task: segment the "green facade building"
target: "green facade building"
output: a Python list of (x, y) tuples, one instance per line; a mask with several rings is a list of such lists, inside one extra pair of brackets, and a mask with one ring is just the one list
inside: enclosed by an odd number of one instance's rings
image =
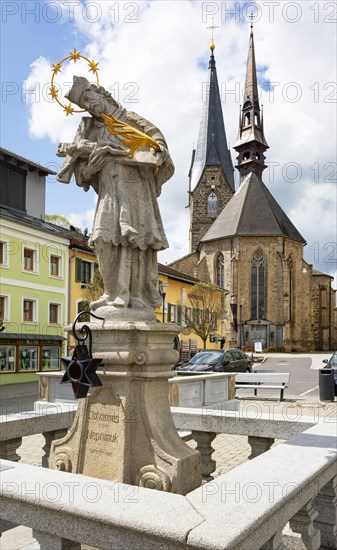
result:
[(53, 173), (48, 169), (3, 149), (0, 149), (0, 304), (0, 374), (1, 396), (4, 399), (15, 395), (20, 396), (20, 385), (25, 383), (25, 394), (28, 388), (27, 383), (31, 383), (36, 394), (38, 381), (37, 372), (60, 369), (60, 355), (65, 352), (64, 328), (68, 320), (68, 286), (69, 240), (61, 228), (44, 221), (44, 211), (46, 176)]

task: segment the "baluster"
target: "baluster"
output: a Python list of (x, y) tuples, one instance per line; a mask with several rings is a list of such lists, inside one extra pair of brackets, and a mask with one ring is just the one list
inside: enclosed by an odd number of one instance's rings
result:
[(319, 550), (321, 543), (321, 535), (319, 530), (314, 527), (314, 521), (318, 513), (314, 508), (313, 503), (315, 499), (311, 499), (308, 503), (297, 512), (289, 522), (292, 530), (296, 532), (301, 534), (303, 543), (308, 550)]
[(270, 538), (266, 544), (261, 547), (261, 550), (288, 550), (288, 547), (284, 544), (282, 530), (281, 530), (277, 532), (276, 532), (274, 536)]
[(325, 485), (317, 496), (314, 501), (314, 506), (318, 513), (317, 517), (314, 521), (314, 526), (320, 530), (321, 534), (321, 544), (323, 548), (332, 549), (337, 549), (337, 476), (335, 476), (329, 483)]
[(22, 437), (21, 437), (13, 439), (9, 439), (5, 441), (1, 441), (0, 444), (0, 458), (11, 461), (18, 462), (21, 458), (16, 452), (21, 445), (22, 443)]
[(48, 533), (33, 529), (33, 536), (38, 542), (40, 546), (40, 550), (81, 550), (81, 543), (76, 542)]
[(216, 468), (216, 462), (210, 457), (214, 451), (211, 445), (217, 434), (212, 432), (192, 431), (192, 438), (198, 443), (196, 448), (201, 454), (201, 465), (202, 475), (203, 479), (209, 481), (215, 478), (209, 474), (214, 472)]
[(274, 438), (260, 437), (252, 436), (248, 436), (248, 442), (251, 447), (251, 453), (248, 458), (251, 460), (252, 459), (262, 454), (270, 449), (274, 442)]
[(46, 468), (50, 467), (49, 466), (48, 461), (49, 463), (49, 458), (51, 445), (54, 440), (63, 438), (67, 433), (68, 430), (65, 428), (66, 429), (55, 430), (41, 433), (44, 436), (45, 442), (44, 446), (42, 448), (44, 452), (44, 454), (42, 458), (42, 466)]

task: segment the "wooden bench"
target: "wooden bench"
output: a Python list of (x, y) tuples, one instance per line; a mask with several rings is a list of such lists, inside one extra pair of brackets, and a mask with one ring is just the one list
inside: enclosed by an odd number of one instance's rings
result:
[(284, 391), (288, 384), (290, 379), (290, 373), (256, 373), (237, 373), (235, 381), (235, 389), (242, 388), (253, 388), (255, 397), (257, 394), (257, 389), (280, 389), (280, 401), (283, 401), (284, 397)]

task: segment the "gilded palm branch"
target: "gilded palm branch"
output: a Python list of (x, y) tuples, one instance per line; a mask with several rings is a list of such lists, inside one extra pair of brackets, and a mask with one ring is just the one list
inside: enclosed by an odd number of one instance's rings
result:
[(155, 150), (160, 151), (160, 147), (158, 143), (153, 139), (144, 133), (137, 129), (117, 119), (111, 114), (108, 116), (102, 113), (102, 117), (109, 131), (112, 135), (116, 135), (120, 136), (123, 144), (130, 149), (130, 155), (132, 158), (135, 152), (139, 147), (146, 146), (154, 149)]

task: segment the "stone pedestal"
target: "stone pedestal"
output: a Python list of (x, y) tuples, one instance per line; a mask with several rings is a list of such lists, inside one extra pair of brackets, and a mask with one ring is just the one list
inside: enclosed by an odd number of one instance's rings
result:
[(49, 467), (104, 479), (182, 494), (186, 494), (201, 485), (200, 454), (180, 439), (171, 416), (168, 397), (168, 379), (175, 374), (169, 369), (177, 359), (177, 353), (171, 346), (177, 331), (170, 325), (146, 322), (106, 322), (89, 324), (93, 337), (93, 356), (102, 358), (103, 369), (96, 371), (104, 386), (92, 390), (86, 399), (79, 399), (79, 407), (71, 430), (65, 437), (52, 443)]

